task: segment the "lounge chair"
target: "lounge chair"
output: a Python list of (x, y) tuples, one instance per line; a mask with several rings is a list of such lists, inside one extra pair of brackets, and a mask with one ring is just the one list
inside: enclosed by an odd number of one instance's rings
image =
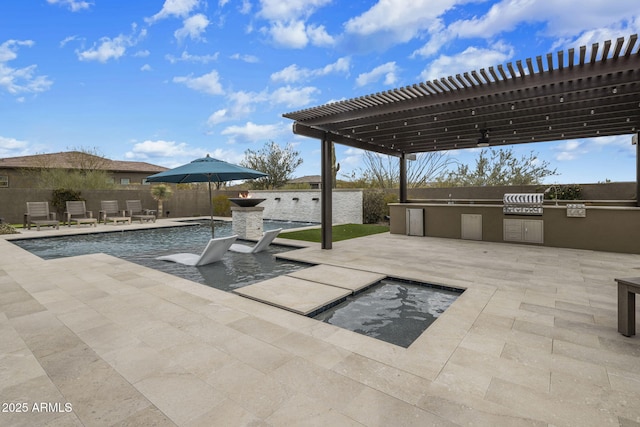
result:
[(236, 252), (245, 253), (257, 253), (266, 250), (271, 243), (277, 236), (282, 229), (281, 228), (264, 232), (262, 237), (256, 244), (252, 246), (241, 244), (232, 244), (229, 250)]
[(141, 224), (145, 221), (149, 221), (156, 222), (156, 216), (150, 213), (150, 210), (142, 208), (141, 201), (139, 200), (126, 200), (127, 212), (132, 220), (140, 220)]
[(48, 202), (26, 202), (27, 208), (27, 213), (25, 213), (25, 223), (30, 231), (32, 224), (37, 226), (37, 230), (40, 231), (40, 226), (53, 226), (57, 229), (59, 229), (59, 223), (56, 217), (56, 212), (50, 212)]
[(101, 201), (100, 218), (106, 225), (107, 221), (113, 221), (115, 226), (118, 222), (124, 222), (131, 223), (131, 217), (126, 217), (126, 211), (119, 210), (118, 204), (118, 200), (113, 200), (109, 201)]
[(65, 220), (69, 227), (71, 227), (71, 222), (75, 221), (77, 225), (86, 224), (92, 225), (97, 228), (97, 218), (94, 218), (92, 211), (86, 211), (85, 201), (67, 201), (66, 204)]
[(156, 259), (178, 263), (190, 266), (203, 266), (221, 260), (224, 255), (232, 244), (236, 239), (238, 235), (232, 235), (234, 236), (210, 239), (207, 245), (201, 255), (192, 254), (190, 253), (181, 253), (157, 257)]

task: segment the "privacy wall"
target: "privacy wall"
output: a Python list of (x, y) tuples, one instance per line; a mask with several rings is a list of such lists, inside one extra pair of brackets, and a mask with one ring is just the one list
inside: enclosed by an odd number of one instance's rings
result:
[[(321, 190), (282, 190), (280, 191), (251, 191), (250, 196), (267, 199), (258, 206), (264, 207), (264, 218), (276, 220), (307, 221), (320, 223), (321, 219)], [(333, 194), (333, 222), (337, 224), (342, 223), (352, 223), (363, 224), (363, 190), (346, 190), (334, 189)]]

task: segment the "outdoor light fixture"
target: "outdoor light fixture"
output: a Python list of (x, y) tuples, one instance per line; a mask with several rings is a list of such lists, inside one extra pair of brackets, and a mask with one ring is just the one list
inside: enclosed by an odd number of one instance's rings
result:
[(489, 129), (482, 129), (480, 130), (481, 136), (477, 141), (477, 147), (488, 147), (489, 145), (489, 139), (488, 135)]

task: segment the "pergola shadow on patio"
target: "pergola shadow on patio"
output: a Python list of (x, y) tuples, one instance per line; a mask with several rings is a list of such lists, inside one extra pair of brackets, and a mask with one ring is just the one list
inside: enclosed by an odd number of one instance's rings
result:
[[(398, 157), (400, 172), (400, 203), (407, 202), (406, 179), (406, 159), (411, 154), (431, 151), (452, 150), (482, 146), (495, 146), (620, 135), (634, 135), (635, 142), (640, 128), (640, 52), (636, 45), (638, 37), (634, 36), (578, 48), (547, 55), (488, 68), (427, 82), (284, 114), (286, 118), (294, 119), (293, 130), (295, 134), (322, 140), (322, 206), (323, 248), (331, 249), (331, 143), (336, 143)], [(636, 201), (640, 192), (640, 162), (638, 162)]]

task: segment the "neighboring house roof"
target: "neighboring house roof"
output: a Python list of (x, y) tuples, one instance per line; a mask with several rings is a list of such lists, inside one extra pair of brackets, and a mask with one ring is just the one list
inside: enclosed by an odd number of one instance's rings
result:
[(102, 157), (76, 151), (65, 152), (34, 155), (0, 159), (0, 168), (47, 168), (70, 169), (80, 169), (82, 164), (91, 164), (93, 168), (98, 169), (115, 172), (134, 172), (155, 173), (164, 171), (169, 169), (164, 167), (144, 162), (121, 161), (108, 159)]

